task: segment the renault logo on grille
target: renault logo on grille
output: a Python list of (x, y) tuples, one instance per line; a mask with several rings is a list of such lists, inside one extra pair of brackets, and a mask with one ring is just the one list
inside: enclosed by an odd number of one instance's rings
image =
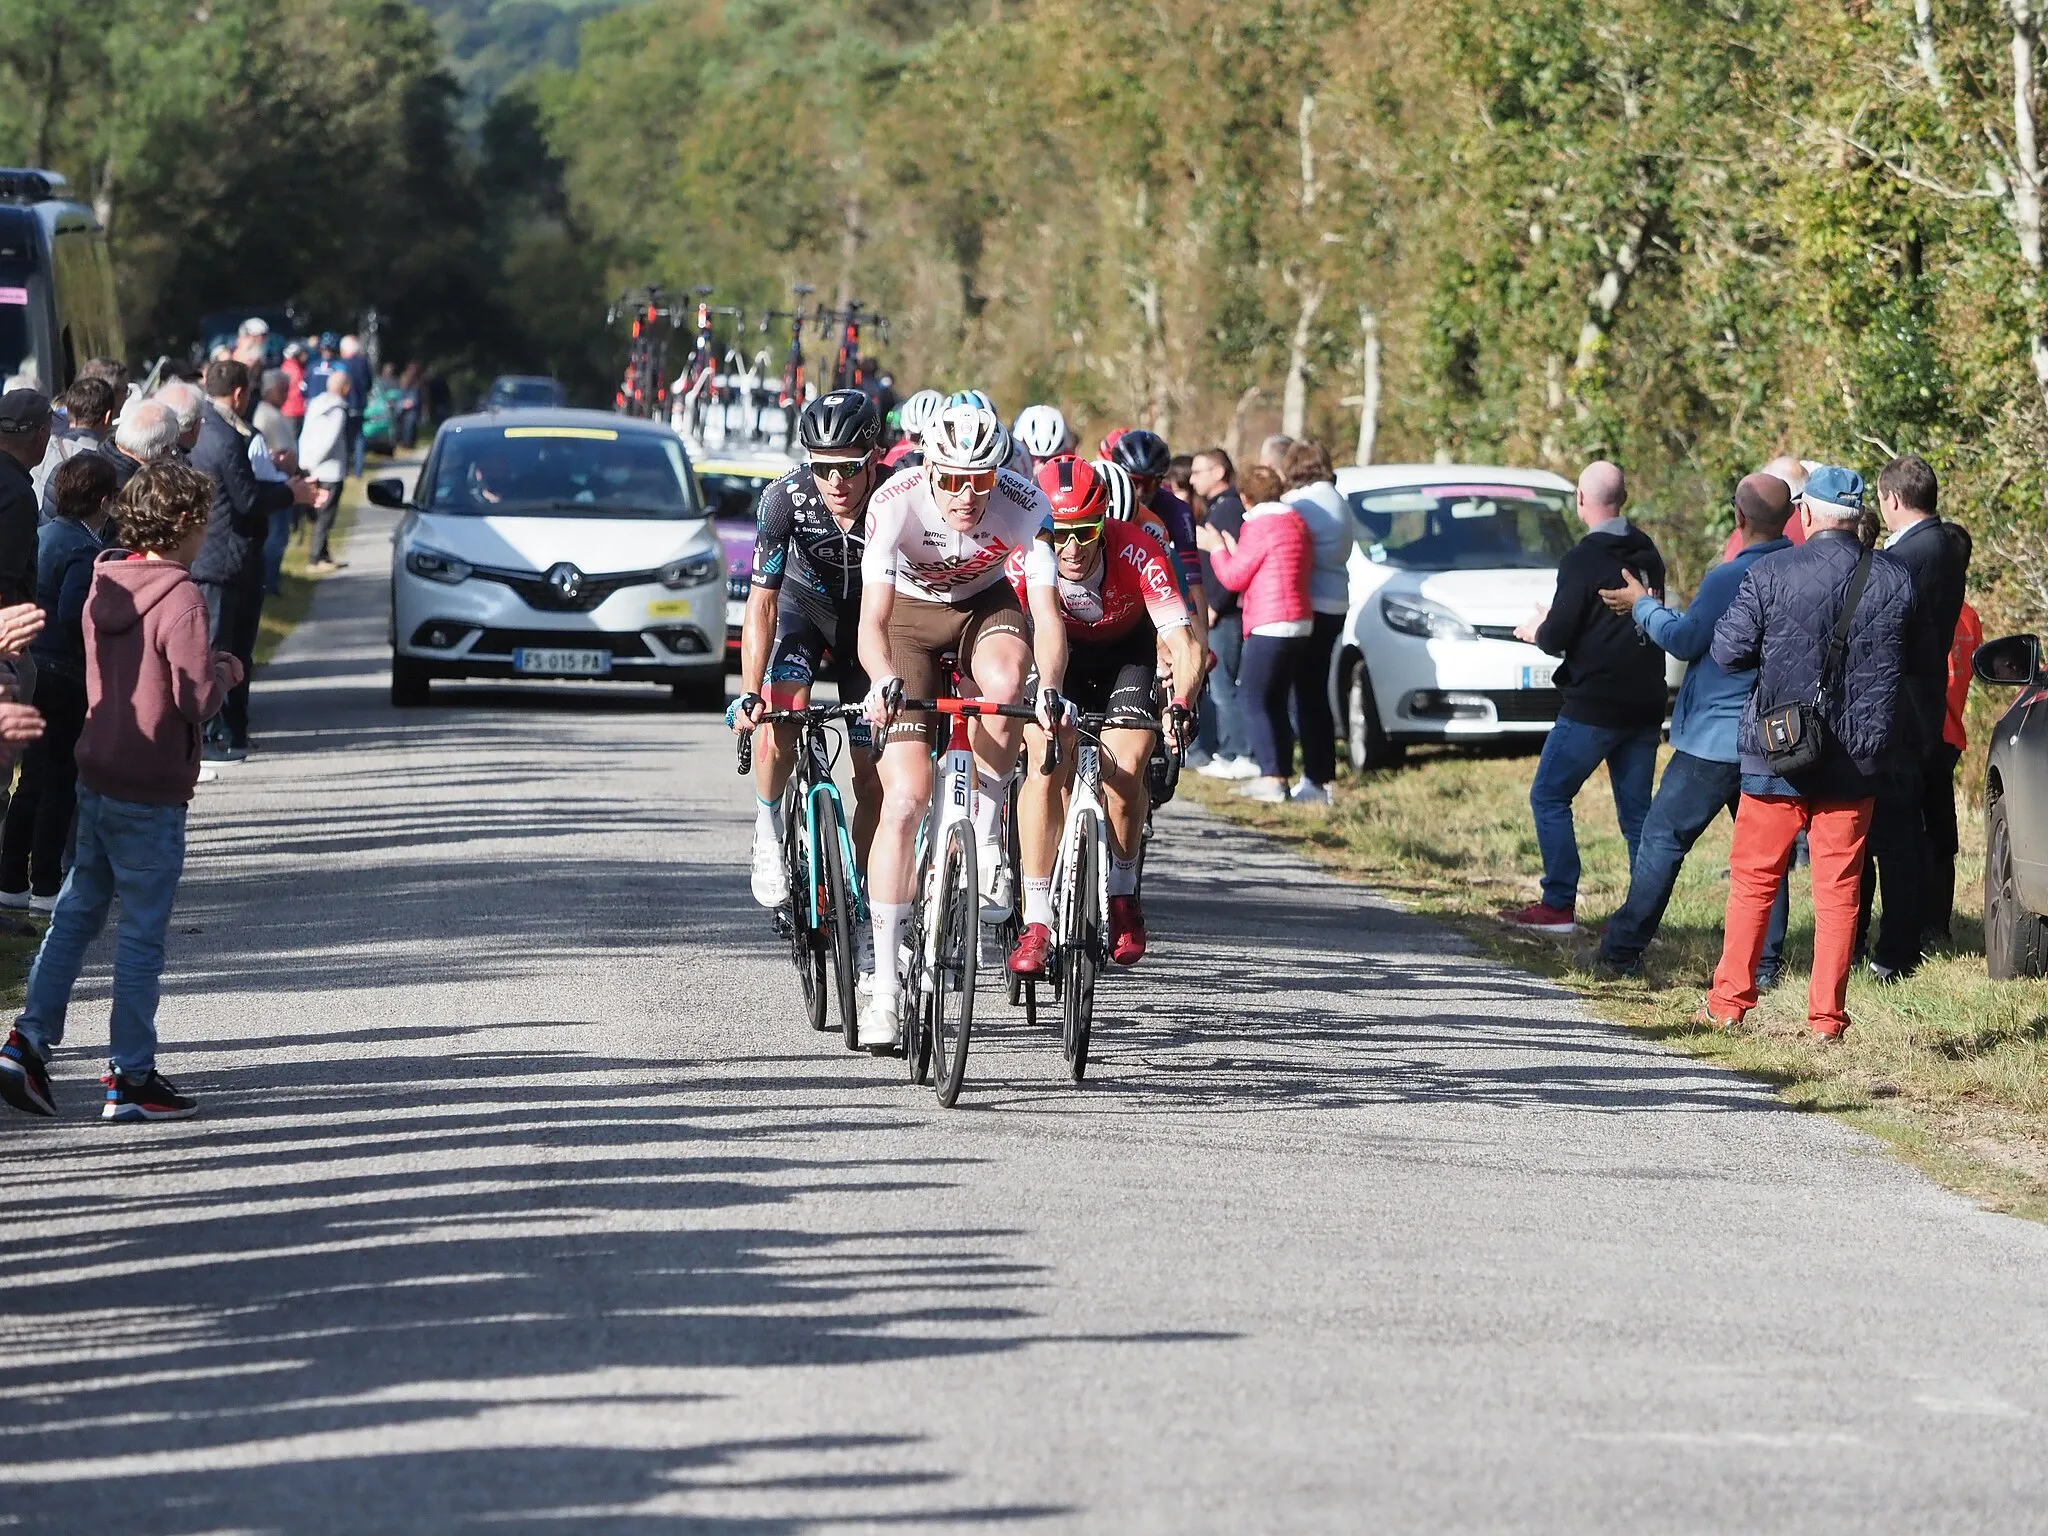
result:
[(563, 600), (575, 600), (583, 590), (585, 578), (583, 573), (573, 564), (565, 562), (554, 565), (547, 574), (547, 582)]

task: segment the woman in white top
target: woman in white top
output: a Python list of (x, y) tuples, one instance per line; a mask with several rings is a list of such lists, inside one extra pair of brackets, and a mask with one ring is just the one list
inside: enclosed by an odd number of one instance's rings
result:
[(1328, 689), (1332, 655), (1349, 610), (1348, 560), (1355, 536), (1352, 512), (1334, 484), (1334, 470), (1328, 452), (1317, 442), (1302, 439), (1287, 447), (1285, 461), (1286, 501), (1306, 523), (1316, 548), (1309, 589), (1314, 618), (1308, 644), (1299, 650), (1293, 682), (1294, 716), (1298, 723), (1303, 774), (1291, 798), (1304, 803), (1327, 803), (1336, 764), (1336, 736)]

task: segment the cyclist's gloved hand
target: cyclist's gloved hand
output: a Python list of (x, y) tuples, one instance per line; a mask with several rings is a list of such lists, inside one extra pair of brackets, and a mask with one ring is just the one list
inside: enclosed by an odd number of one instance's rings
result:
[(761, 714), (765, 712), (765, 702), (761, 695), (751, 692), (741, 696), (728, 706), (726, 713), (726, 725), (736, 733), (744, 734), (758, 726)]
[(1037, 723), (1048, 732), (1056, 730), (1064, 721), (1070, 707), (1058, 690), (1048, 687), (1040, 687), (1036, 701)]
[(863, 714), (870, 726), (884, 728), (890, 725), (901, 708), (904, 696), (903, 681), (899, 676), (889, 676), (875, 680), (863, 703)]

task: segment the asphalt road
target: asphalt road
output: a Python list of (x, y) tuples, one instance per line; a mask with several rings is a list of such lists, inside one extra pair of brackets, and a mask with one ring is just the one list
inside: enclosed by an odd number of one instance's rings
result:
[(64, 1120), (0, 1122), (7, 1327), (0, 1363), (0, 1528), (47, 1531), (833, 1530), (896, 1527), (1126, 1530), (1981, 1531), (2048, 1527), (2046, 1233), (1939, 1191), (1854, 1132), (1584, 1017), (1564, 996), (1236, 831), (1175, 806), (1152, 877), (1155, 955), (1102, 990), (1098, 1064), (1083, 1090), (1062, 1083), (1055, 1041), (991, 1002), (959, 1110), (802, 1027), (791, 972), (746, 892), (747, 798), (719, 724), (621, 691), (466, 688), (419, 712), (385, 703), (385, 515), (375, 513), (255, 697), (259, 756), (201, 791), (163, 1011), (164, 1069), (204, 1107), (183, 1125), (105, 1127), (94, 1117), (106, 956), (85, 984), (56, 1081)]

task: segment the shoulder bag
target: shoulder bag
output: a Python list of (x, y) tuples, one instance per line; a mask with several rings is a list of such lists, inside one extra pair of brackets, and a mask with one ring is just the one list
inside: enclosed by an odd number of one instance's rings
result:
[(1826, 722), (1824, 704), (1831, 689), (1837, 684), (1844, 663), (1851, 623), (1867, 582), (1875, 551), (1865, 548), (1852, 575), (1822, 663), (1819, 681), (1812, 701), (1784, 704), (1759, 716), (1758, 729), (1763, 755), (1773, 774), (1790, 779), (1813, 768), (1826, 755), (1832, 734)]

